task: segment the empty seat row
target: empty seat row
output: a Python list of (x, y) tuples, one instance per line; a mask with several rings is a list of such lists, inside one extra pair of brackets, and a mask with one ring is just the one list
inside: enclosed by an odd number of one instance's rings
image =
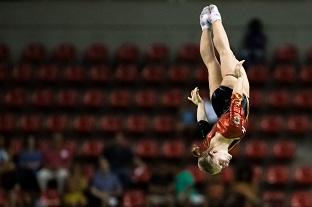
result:
[(278, 109), (284, 110), (287, 108), (292, 108), (301, 109), (305, 110), (312, 109), (312, 91), (311, 89), (301, 90), (296, 90), (292, 91), (283, 89), (279, 89), (275, 90), (266, 91), (262, 90), (252, 90), (250, 94), (250, 99), (251, 107), (254, 109), (266, 109), (271, 108), (275, 110)]
[[(68, 43), (62, 43), (56, 46), (51, 53), (51, 55), (47, 54), (47, 50), (43, 44), (36, 42), (31, 42), (21, 51), (21, 60), (33, 62), (43, 61), (47, 59), (51, 59), (55, 61), (65, 62), (69, 62), (77, 60), (77, 50), (74, 44)], [(170, 48), (166, 45), (162, 43), (155, 43), (146, 48), (143, 54), (135, 44), (129, 43), (125, 43), (118, 48), (115, 52), (116, 59), (120, 61), (138, 61), (141, 55), (149, 61), (167, 61), (170, 56)], [(273, 62), (282, 63), (296, 63), (299, 59), (299, 53), (296, 46), (289, 44), (283, 44), (275, 49), (273, 56)], [(88, 62), (95, 63), (103, 61), (107, 61), (109, 54), (109, 50), (104, 43), (93, 43), (84, 51), (83, 60)], [(199, 59), (199, 44), (187, 43), (178, 48), (177, 55), (179, 59), (190, 61), (195, 61)], [(0, 62), (6, 61), (10, 61), (10, 50), (6, 44), (0, 42)], [(312, 48), (311, 48), (306, 52), (305, 56), (306, 62), (312, 62), (311, 52)]]
[(50, 116), (33, 115), (28, 115), (16, 116), (12, 114), (2, 114), (0, 117), (0, 132), (14, 132), (20, 131), (26, 133), (45, 132), (43, 131), (55, 132), (72, 131), (82, 133), (88, 133), (96, 131), (117, 133), (122, 130), (126, 130), (132, 133), (143, 133), (153, 131), (156, 133), (173, 133), (176, 129), (176, 121), (174, 117), (166, 115), (150, 116), (139, 116), (133, 115), (126, 118), (120, 116), (112, 115), (97, 117), (86, 115), (71, 117), (59, 114)]
[(297, 70), (294, 66), (290, 65), (278, 65), (274, 68), (271, 71), (267, 66), (263, 65), (256, 65), (251, 67), (247, 70), (247, 74), (250, 82), (255, 85), (264, 85), (272, 82), (278, 84), (282, 84), (287, 85), (296, 83), (301, 84), (309, 84), (309, 86), (312, 82), (312, 67), (311, 65), (307, 65)]
[(285, 132), (290, 133), (291, 135), (295, 134), (296, 135), (303, 135), (311, 132), (312, 127), (311, 126), (311, 119), (308, 115), (304, 114), (299, 114), (287, 116), (286, 117), (282, 115), (278, 114), (274, 115), (263, 115), (259, 117), (254, 116), (254, 115), (249, 118), (248, 127), (250, 133), (258, 132), (275, 135), (278, 134), (282, 134)]
[(281, 206), (300, 207), (307, 207), (312, 206), (312, 200), (311, 193), (308, 191), (297, 191), (293, 192), (289, 197), (285, 192), (281, 191), (265, 191), (262, 196), (262, 199), (265, 206)]
[[(62, 43), (54, 48), (50, 55), (44, 45), (39, 43), (31, 43), (22, 50), (20, 59), (22, 62), (39, 63), (44, 62), (48, 60), (57, 63), (70, 63), (77, 62), (79, 59), (76, 47), (70, 43)], [(165, 44), (157, 43), (152, 44), (142, 53), (138, 47), (131, 43), (125, 43), (115, 51), (114, 57), (118, 62), (131, 63), (138, 63), (143, 57), (146, 61), (153, 62), (165, 62), (169, 60), (170, 56), (170, 49)], [(93, 43), (84, 52), (82, 60), (87, 63), (101, 63), (109, 61), (110, 57), (109, 50), (103, 43)], [(179, 48), (176, 55), (179, 60), (194, 62), (200, 60), (199, 45), (191, 43), (186, 43)], [(10, 61), (10, 49), (4, 44), (0, 44), (0, 62), (6, 62)]]
[(0, 105), (10, 107), (26, 107), (30, 106), (37, 107), (47, 107), (51, 108), (60, 107), (66, 107), (75, 108), (79, 107), (92, 108), (118, 107), (131, 109), (131, 107), (149, 108), (164, 107), (162, 108), (171, 107), (179, 107), (183, 102), (187, 102), (182, 91), (178, 89), (171, 89), (167, 91), (152, 90), (146, 89), (137, 91), (121, 90), (113, 90), (109, 92), (105, 91), (97, 90), (79, 91), (70, 89), (66, 90), (55, 91), (46, 89), (33, 91), (28, 91), (21, 89), (12, 89), (14, 90), (4, 91)]
[(90, 82), (95, 83), (106, 83), (110, 82), (117, 83), (136, 83), (140, 82), (155, 83), (163, 83), (167, 81), (170, 83), (186, 83), (192, 81), (207, 82), (208, 78), (207, 70), (204, 66), (194, 67), (190, 67), (184, 64), (173, 65), (167, 68), (159, 65), (147, 65), (141, 70), (135, 65), (119, 65), (113, 70), (106, 65), (94, 66), (90, 68), (85, 68), (79, 65), (67, 67), (63, 69), (53, 64), (45, 65), (38, 68), (34, 68), (28, 64), (23, 64), (10, 69), (3, 65), (0, 65), (0, 80), (5, 81), (30, 82), (55, 82), (78, 83)]

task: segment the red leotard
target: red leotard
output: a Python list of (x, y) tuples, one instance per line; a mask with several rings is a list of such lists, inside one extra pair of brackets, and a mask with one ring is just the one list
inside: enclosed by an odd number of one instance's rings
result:
[(232, 94), (231, 100), (230, 107), (229, 111), (225, 113), (221, 116), (208, 135), (207, 135), (205, 140), (198, 146), (199, 148), (199, 152), (200, 154), (208, 149), (210, 144), (211, 139), (215, 136), (216, 133), (220, 133), (224, 138), (230, 139), (234, 139), (234, 140), (229, 147), (229, 151), (230, 150), (239, 142), (241, 138), (245, 135), (247, 126), (247, 117), (243, 108), (242, 103), (242, 95), (241, 95), (237, 93), (236, 94)]

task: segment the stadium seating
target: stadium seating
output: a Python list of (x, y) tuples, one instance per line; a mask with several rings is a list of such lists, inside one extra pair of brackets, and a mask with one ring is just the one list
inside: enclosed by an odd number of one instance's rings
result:
[(281, 191), (267, 191), (263, 193), (262, 198), (265, 206), (277, 207), (281, 207), (285, 206), (285, 200), (287, 197), (285, 193)]
[(273, 156), (275, 159), (284, 160), (289, 160), (293, 159), (296, 153), (296, 146), (294, 142), (295, 141), (287, 140), (279, 140), (273, 144), (273, 148), (272, 150)]
[(132, 190), (125, 193), (124, 192), (123, 199), (123, 204), (121, 204), (125, 207), (141, 207), (145, 206), (145, 195), (142, 191), (136, 190)]
[(166, 63), (168, 60), (169, 62), (169, 49), (167, 46), (167, 45), (160, 43), (155, 43), (151, 45), (146, 49), (145, 54), (146, 58), (148, 63)]
[[(149, 167), (159, 160), (178, 165), (180, 160), (186, 161), (184, 168), (191, 172), (195, 179), (196, 184), (206, 184), (211, 178), (199, 170), (189, 152), (190, 143), (197, 139), (193, 128), (185, 130), (181, 126), (181, 106), (188, 107), (186, 97), (194, 86), (199, 85), (202, 97), (209, 98), (207, 69), (201, 60), (197, 44), (186, 44), (181, 46), (171, 59), (170, 49), (167, 45), (157, 43), (150, 46), (141, 54), (139, 48), (131, 43), (123, 45), (115, 51), (113, 59), (109, 56), (110, 49), (101, 43), (90, 44), (80, 58), (74, 45), (65, 43), (53, 48), (52, 56), (43, 44), (31, 43), (21, 51), (21, 55), (16, 62), (11, 62), (10, 48), (0, 43), (0, 80), (2, 88), (0, 107), (0, 134), (7, 142), (15, 161), (21, 150), (23, 141), (27, 136), (32, 136), (39, 140), (38, 147), (42, 152), (49, 148), (52, 136), (59, 133), (64, 136), (66, 149), (68, 149), (78, 162), (82, 162), (84, 175), (90, 180), (95, 174), (95, 163), (84, 163), (86, 160), (94, 162), (101, 154), (103, 149), (118, 132), (124, 132), (130, 142), (136, 156), (146, 161), (146, 166), (134, 167), (132, 179), (137, 186), (147, 185), (153, 173)], [(301, 141), (311, 137), (311, 120), (312, 100), (311, 91), (312, 75), (311, 58), (302, 67), (297, 69), (298, 55), (295, 48), (288, 46), (276, 51), (273, 64), (265, 63), (248, 67), (247, 72), (251, 87), (250, 101), (251, 109), (247, 134), (233, 154), (231, 166), (223, 170), (220, 178), (222, 182), (229, 185), (235, 181), (234, 171), (237, 163), (243, 160), (253, 162), (253, 182), (266, 184), (260, 186), (260, 190), (264, 191), (262, 196), (265, 206), (284, 206), (289, 203), (293, 206), (312, 206), (309, 192), (304, 191), (312, 185), (311, 164), (297, 166), (297, 149), (300, 149)], [(140, 186), (138, 191), (131, 189), (122, 195), (122, 206), (145, 206), (146, 195)], [(7, 193), (0, 190), (0, 203), (6, 203)], [(42, 199), (49, 200), (48, 192), (43, 192)], [(57, 201), (60, 195), (55, 195)]]
[(296, 69), (291, 65), (278, 65), (274, 68), (273, 75), (273, 79), (276, 84), (282, 84), (286, 85), (287, 84), (288, 86), (294, 83), (295, 83), (296, 79)]
[(70, 43), (61, 43), (61, 44), (57, 46), (54, 50), (52, 54), (52, 61), (59, 64), (70, 64), (74, 63), (77, 59), (76, 54), (76, 49), (74, 45)]
[(297, 134), (305, 134), (309, 132), (310, 128), (310, 122), (308, 116), (304, 115), (294, 115), (289, 117), (287, 125), (288, 126), (288, 130), (290, 133)]
[(126, 128), (128, 132), (133, 133), (143, 133), (149, 130), (149, 122), (147, 117), (143, 115), (133, 115), (129, 117), (128, 117), (126, 121)]
[(34, 91), (31, 97), (31, 104), (36, 107), (50, 107), (54, 105), (55, 101), (54, 97), (54, 93), (51, 90), (45, 89), (41, 90), (38, 90)]
[(247, 143), (245, 147), (245, 155), (247, 159), (251, 159), (260, 160), (266, 159), (268, 155), (268, 147), (266, 142), (262, 140), (254, 140), (247, 142)]
[(268, 168), (266, 176), (266, 180), (265, 180), (268, 184), (273, 185), (280, 185), (284, 186), (289, 182), (290, 178), (290, 171), (288, 166), (272, 166)]
[(110, 68), (107, 67), (109, 66), (103, 65), (96, 65), (98, 66), (94, 66), (89, 69), (89, 77), (88, 77), (91, 83), (93, 83), (98, 84), (96, 83), (104, 84), (108, 83), (108, 81), (110, 77)]
[(21, 57), (22, 55), (21, 60), (22, 62), (37, 63), (43, 63), (46, 59), (46, 51), (43, 44), (35, 42), (33, 42), (26, 46), (22, 52)]
[(136, 145), (135, 150), (136, 154), (140, 156), (140, 157), (147, 158), (156, 158), (159, 154), (160, 153), (158, 144), (155, 140), (147, 138), (143, 139), (145, 140), (140, 140)]
[(89, 46), (86, 50), (83, 58), (84, 62), (90, 65), (94, 65), (107, 63), (108, 59), (108, 50), (106, 46), (100, 43), (93, 43), (93, 44)]
[(126, 43), (118, 48), (116, 54), (116, 58), (117, 62), (122, 63), (128, 64), (129, 63), (136, 63), (139, 61), (140, 57), (140, 52), (137, 46), (133, 44), (129, 43)]
[(301, 192), (295, 192), (291, 195), (290, 206), (293, 207), (308, 207), (312, 205), (312, 199), (311, 194), (312, 193), (303, 191)]
[(141, 108), (153, 108), (157, 106), (157, 93), (153, 90), (142, 90), (137, 92), (136, 91), (135, 98), (135, 102), (136, 106), (140, 107)]
[(310, 166), (301, 166), (297, 168), (296, 169), (294, 175), (294, 181), (296, 184), (310, 186), (312, 185), (312, 167)]
[(270, 77), (270, 72), (266, 65), (252, 65), (247, 71), (247, 73), (249, 80), (252, 84), (251, 86), (255, 85), (262, 85), (268, 83), (269, 80), (271, 80), (267, 77)]
[(181, 140), (172, 140), (168, 141), (165, 141), (162, 146), (162, 148), (163, 154), (165, 158), (179, 158), (184, 156), (185, 152), (185, 145), (183, 141)]

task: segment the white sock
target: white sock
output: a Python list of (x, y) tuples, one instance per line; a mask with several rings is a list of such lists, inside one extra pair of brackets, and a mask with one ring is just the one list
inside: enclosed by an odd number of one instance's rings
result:
[(221, 15), (217, 7), (218, 6), (212, 5), (209, 6), (210, 10), (210, 15), (211, 23), (212, 23), (218, 20), (222, 21)]
[(209, 21), (209, 7), (205, 7), (201, 13), (200, 18), (200, 24), (203, 31), (206, 29), (209, 29), (211, 25)]

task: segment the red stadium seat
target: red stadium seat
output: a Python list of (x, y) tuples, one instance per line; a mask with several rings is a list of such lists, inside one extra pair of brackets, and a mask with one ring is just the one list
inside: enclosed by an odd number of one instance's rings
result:
[(31, 65), (27, 64), (22, 64), (13, 68), (11, 78), (16, 81), (26, 82), (30, 82), (30, 81), (32, 78), (32, 71), (33, 69)]
[(247, 132), (251, 134), (258, 133), (260, 128), (260, 119), (254, 114), (252, 113), (249, 115), (248, 122)]
[(207, 176), (206, 173), (205, 173), (199, 169), (197, 165), (191, 165), (187, 166), (186, 170), (190, 172), (193, 176), (195, 180), (195, 183), (200, 184), (198, 183), (203, 183), (207, 180)]
[(286, 196), (285, 192), (279, 191), (267, 191), (263, 193), (262, 199), (264, 203), (264, 206), (277, 207), (284, 207), (285, 205)]
[(0, 206), (9, 206), (8, 196), (5, 190), (1, 189), (0, 190)]
[(26, 105), (27, 103), (27, 95), (26, 91), (25, 91), (21, 89), (14, 89), (12, 90), (7, 92), (4, 96), (4, 104), (9, 107), (22, 107)]
[(225, 168), (221, 171), (220, 176), (221, 174), (221, 179), (223, 183), (232, 183), (234, 181), (235, 177), (234, 169), (230, 166)]
[(60, 70), (57, 66), (53, 64), (48, 64), (50, 65), (44, 65), (40, 68), (39, 68), (37, 72), (36, 79), (43, 82), (53, 83), (58, 81), (59, 79), (59, 74)]
[(135, 151), (138, 156), (145, 158), (154, 158), (158, 156), (159, 154), (159, 148), (158, 144), (155, 140), (151, 139), (142, 139), (144, 140), (140, 140), (135, 146)]
[(287, 122), (288, 130), (290, 133), (297, 134), (306, 134), (310, 129), (310, 122), (308, 116), (304, 115), (294, 115), (289, 117)]
[(159, 83), (163, 82), (165, 74), (165, 68), (163, 66), (157, 65), (147, 65), (142, 71), (142, 76), (143, 80), (149, 83)]
[(266, 176), (266, 181), (268, 184), (275, 185), (285, 185), (289, 182), (290, 176), (290, 171), (288, 167), (286, 166), (273, 166), (268, 168)]
[(92, 164), (84, 164), (82, 167), (83, 174), (85, 178), (89, 181), (93, 178), (96, 172), (95, 166)]
[(52, 62), (53, 61), (57, 63), (65, 64), (72, 63), (76, 60), (76, 49), (74, 45), (70, 43), (63, 43), (59, 45), (58, 45), (53, 52), (52, 58)]
[(260, 127), (261, 131), (265, 133), (276, 134), (281, 133), (284, 129), (284, 122), (282, 118), (280, 116), (276, 115), (269, 115), (267, 116), (263, 116), (260, 121)]
[(306, 62), (309, 64), (311, 64), (312, 62), (312, 47), (310, 47), (307, 51), (305, 55)]
[(140, 53), (138, 47), (135, 45), (128, 43), (129, 44), (125, 44), (118, 48), (116, 54), (117, 61), (120, 63), (136, 63), (138, 62), (140, 57)]
[(42, 120), (39, 116), (35, 115), (27, 115), (29, 116), (24, 116), (20, 117), (20, 123), (19, 121), (20, 129), (21, 131), (27, 133), (34, 133), (38, 132), (43, 128), (42, 124)]
[(102, 140), (98, 140), (92, 139), (94, 140), (85, 141), (82, 145), (81, 151), (81, 155), (91, 157), (96, 157), (100, 156), (103, 150), (104, 146), (104, 144)]
[(152, 108), (156, 106), (157, 104), (157, 96), (155, 91), (151, 90), (139, 90), (135, 95), (135, 103), (138, 107), (143, 108)]
[(177, 53), (178, 60), (180, 60), (184, 62), (189, 62), (191, 63), (198, 62), (200, 59), (199, 45), (197, 44), (189, 43), (184, 45), (180, 48), (179, 48)]
[(151, 176), (151, 172), (149, 168), (145, 165), (143, 166), (139, 166), (134, 168), (132, 177), (132, 181), (135, 183), (141, 183), (148, 184), (150, 180)]
[(308, 109), (312, 109), (312, 98), (311, 93), (312, 95), (312, 90), (304, 90), (302, 91), (296, 91), (292, 100), (292, 105), (298, 109), (304, 109), (304, 110)]
[(106, 116), (101, 118), (100, 117), (99, 124), (99, 130), (106, 132), (113, 133), (119, 132), (123, 127), (123, 122), (121, 118), (117, 116)]
[[(283, 90), (277, 90), (270, 92), (268, 98), (268, 102), (269, 106), (274, 108), (277, 109), (284, 109), (290, 106), (290, 100), (289, 91)], [(264, 98), (263, 96), (262, 98)]]
[(185, 83), (189, 80), (191, 72), (189, 67), (186, 65), (174, 65), (169, 69), (168, 76), (170, 82), (175, 83)]
[(91, 131), (95, 129), (95, 124), (96, 124), (95, 120), (93, 116), (89, 116), (85, 115), (83, 116), (79, 116), (74, 119), (73, 126), (74, 130), (75, 130), (80, 133), (90, 133)]
[(285, 160), (289, 160), (293, 159), (296, 153), (296, 145), (293, 141), (289, 140), (282, 140), (275, 142), (273, 145), (273, 149), (272, 151), (274, 158), (279, 159)]
[(312, 205), (312, 199), (311, 192), (305, 191), (294, 192), (291, 196), (290, 203), (290, 205), (292, 207), (311, 207)]
[(266, 106), (266, 104), (265, 97), (266, 97), (264, 92), (260, 90), (252, 90), (250, 94), (250, 107), (253, 109), (258, 109)]
[(261, 84), (261, 85), (265, 84), (269, 81), (271, 76), (270, 77), (270, 72), (266, 65), (252, 65), (247, 71), (248, 78), (251, 83), (254, 84)]
[(274, 81), (275, 81), (279, 84), (291, 84), (295, 82), (296, 80), (296, 70), (293, 66), (289, 65), (279, 65), (274, 68), (273, 77)]
[(100, 43), (95, 43), (91, 45), (86, 49), (84, 57), (84, 61), (89, 64), (102, 64), (107, 62), (108, 56), (108, 50), (106, 46)]
[(254, 140), (247, 142), (247, 143), (245, 147), (245, 154), (247, 159), (253, 159), (262, 160), (267, 158), (268, 156), (268, 146), (266, 142), (262, 140)]
[(38, 90), (33, 92), (32, 97), (31, 96), (32, 100), (31, 101), (34, 106), (39, 107), (49, 107), (54, 106), (54, 93), (50, 90), (42, 89), (44, 90)]
[(63, 107), (77, 107), (78, 105), (78, 96), (77, 91), (71, 90), (61, 90), (57, 95), (57, 99), (56, 101), (58, 106)]
[(10, 56), (10, 51), (7, 45), (3, 43), (0, 43), (0, 63), (6, 63), (10, 62), (11, 57)]
[(65, 81), (70, 82), (78, 83), (82, 83), (84, 80), (86, 75), (85, 72), (85, 68), (84, 68), (81, 66), (68, 66), (64, 71), (63, 77)]
[(165, 91), (161, 96), (161, 105), (164, 107), (172, 107), (174, 108), (179, 107), (181, 106), (183, 102), (183, 98), (181, 90), (177, 89), (172, 89), (168, 91)]
[(146, 53), (146, 56), (147, 62), (158, 63), (167, 62), (169, 58), (169, 51), (168, 47), (164, 44), (159, 43), (155, 43), (151, 45), (147, 48), (145, 55)]
[(103, 106), (104, 102), (104, 95), (102, 91), (98, 90), (89, 90), (84, 93), (82, 103), (83, 101), (83, 106), (89, 107), (92, 108), (99, 108)]
[(169, 133), (173, 132), (175, 127), (174, 125), (174, 121), (172, 117), (168, 116), (156, 116), (153, 121), (154, 132), (155, 131), (157, 133)]
[(204, 65), (200, 65), (199, 68), (198, 66), (194, 72), (194, 80), (197, 82), (204, 83), (208, 83), (208, 71), (206, 66)]
[(145, 201), (145, 195), (142, 191), (138, 190), (130, 190), (132, 191), (128, 191), (123, 194), (122, 202), (122, 206), (125, 207), (141, 207), (146, 206)]
[(71, 139), (66, 139), (63, 144), (65, 149), (67, 149), (69, 152), (71, 156), (75, 156), (78, 150), (78, 145), (77, 140)]
[(11, 132), (15, 130), (15, 126), (16, 122), (15, 117), (11, 114), (1, 114), (0, 117), (0, 132), (2, 133)]
[(274, 60), (279, 63), (294, 63), (298, 61), (298, 52), (297, 48), (293, 45), (289, 44), (284, 44), (286, 45), (282, 45), (277, 48), (274, 53)]
[(311, 85), (312, 83), (312, 65), (310, 65), (303, 67), (300, 71), (299, 75), (299, 79), (300, 83), (309, 84)]
[(10, 144), (9, 149), (11, 156), (18, 156), (21, 152), (23, 149), (23, 143), (21, 138), (14, 138), (10, 140)]
[(98, 65), (100, 66), (94, 66), (91, 68), (90, 69), (89, 74), (89, 78), (92, 82), (97, 83), (107, 83), (109, 81), (110, 77), (110, 70), (107, 66), (103, 65)]
[(147, 131), (148, 131), (149, 127), (149, 122), (148, 117), (147, 117), (143, 115), (133, 115), (129, 117), (128, 118), (126, 121), (126, 128), (128, 132), (133, 133), (143, 133)]
[(126, 90), (115, 90), (117, 91), (113, 91), (110, 95), (110, 103), (112, 107), (118, 107), (125, 108), (129, 107), (130, 101), (130, 92)]
[(254, 165), (252, 168), (253, 174), (253, 181), (257, 183), (258, 183), (262, 182), (264, 173), (264, 171), (263, 167)]
[(137, 67), (134, 65), (119, 65), (116, 70), (115, 75), (115, 79), (120, 82), (127, 83), (135, 83), (136, 81), (139, 77), (139, 75)]
[(54, 207), (58, 207), (61, 206), (61, 197), (58, 191), (53, 189), (49, 189), (43, 192), (42, 192), (38, 203), (43, 204), (46, 206)]
[(0, 81), (4, 81), (9, 79), (8, 77), (9, 71), (10, 73), (8, 66), (4, 64), (1, 64), (1, 60), (0, 63)]
[(163, 154), (165, 158), (180, 158), (184, 156), (185, 154), (185, 146), (183, 141), (179, 140), (172, 140), (168, 141), (165, 141), (162, 146), (162, 148)]
[(68, 118), (67, 116), (58, 114), (59, 115), (54, 115), (47, 118), (46, 125), (47, 130), (53, 132), (62, 132), (66, 130), (69, 126), (68, 122), (69, 122)]
[(32, 63), (42, 63), (46, 58), (46, 52), (44, 47), (41, 43), (33, 42), (35, 43), (30, 43), (22, 52), (22, 61), (24, 61)]
[(297, 168), (296, 169), (294, 175), (294, 181), (296, 184), (303, 185), (311, 186), (312, 184), (312, 166), (302, 166)]

